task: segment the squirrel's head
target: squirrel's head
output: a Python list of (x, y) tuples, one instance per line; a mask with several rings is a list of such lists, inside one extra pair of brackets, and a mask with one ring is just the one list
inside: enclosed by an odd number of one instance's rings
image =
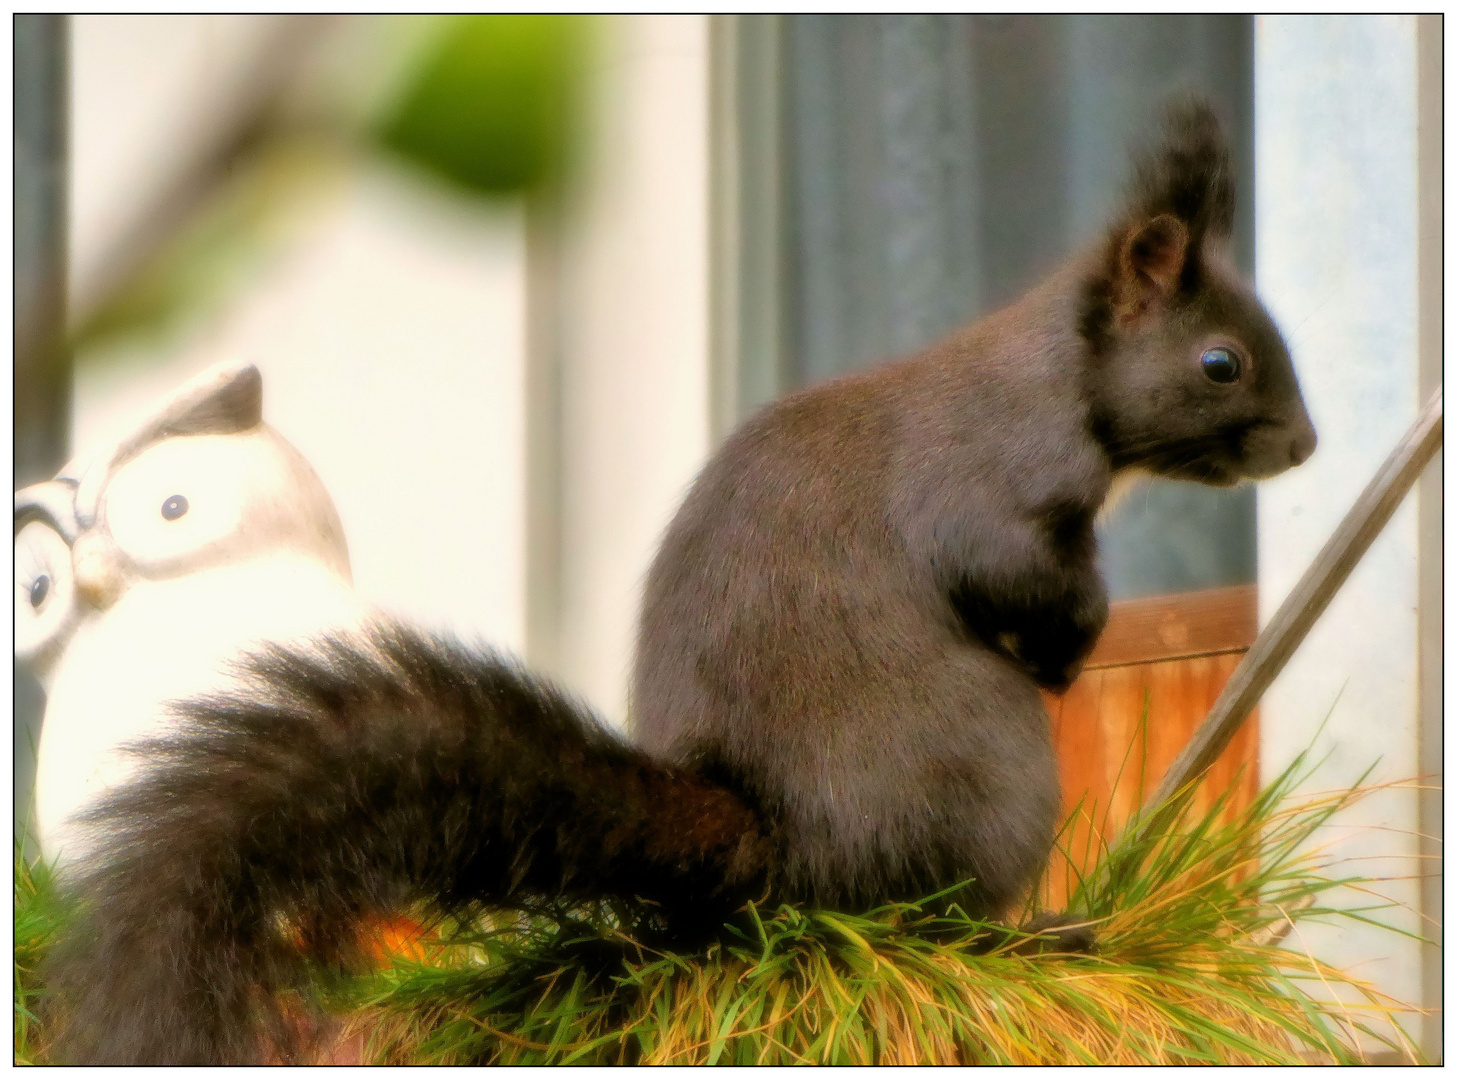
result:
[(1128, 207), (1107, 235), (1085, 293), (1081, 330), (1092, 347), (1087, 388), (1095, 431), (1117, 468), (1138, 466), (1161, 475), (1222, 485), (1274, 475), (1309, 458), (1317, 443), (1285, 343), (1264, 307), (1231, 267), (1224, 252), (1232, 230), (1234, 197), (1227, 147), (1214, 114), (1203, 102), (1185, 101), (1169, 109), (1163, 143), (1138, 161)]

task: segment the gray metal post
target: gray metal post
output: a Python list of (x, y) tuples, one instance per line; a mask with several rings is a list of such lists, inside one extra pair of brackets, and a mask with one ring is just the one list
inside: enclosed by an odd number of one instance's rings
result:
[[(20, 14), (14, 16), (14, 482), (17, 487), (52, 476), (64, 463), (68, 451), (71, 378), (66, 336), (68, 151), (69, 107), (68, 78), (69, 29), (66, 15)], [(14, 672), (14, 793), (17, 829), (28, 822), (34, 774), (34, 749), (38, 739), (45, 697), (33, 677), (17, 665)]]
[(14, 15), (14, 337), (15, 481), (17, 486), (51, 477), (63, 463), (69, 447), (70, 367), (64, 344), (66, 289), (68, 123), (68, 17), (41, 13)]

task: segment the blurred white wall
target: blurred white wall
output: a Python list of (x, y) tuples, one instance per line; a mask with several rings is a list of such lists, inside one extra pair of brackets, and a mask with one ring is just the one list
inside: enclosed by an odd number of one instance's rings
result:
[[(1268, 620), (1419, 411), (1417, 35), (1414, 16), (1260, 17), (1256, 30), (1257, 279), (1260, 292), (1289, 341), (1320, 443), (1310, 462), (1258, 488), (1260, 615)], [(1408, 780), (1424, 772), (1419, 750), (1418, 567), (1417, 499), (1405, 501), (1267, 695), (1260, 712), (1262, 775), (1268, 781), (1307, 747), (1326, 761), (1306, 790), (1351, 785), (1374, 766), (1369, 782)], [(1317, 836), (1327, 857), (1341, 861), (1332, 872), (1390, 876), (1380, 890), (1397, 905), (1374, 915), (1409, 934), (1430, 931), (1420, 915), (1418, 792), (1408, 786), (1372, 794)], [(1331, 928), (1302, 924), (1289, 940), (1407, 1002), (1422, 1001), (1421, 950), (1416, 940), (1346, 922)], [(1372, 898), (1348, 891), (1343, 901), (1369, 904)]]
[(71, 17), (71, 107), (70, 305), (73, 310), (89, 308), (106, 284), (106, 260), (143, 213), (179, 174), (196, 165), (214, 149), (254, 93), (260, 67), (288, 28), (286, 15), (79, 15)]
[[(254, 360), (264, 374), (265, 418), (300, 448), (322, 477), (344, 520), (358, 589), (367, 599), (418, 620), (520, 651), (524, 641), (524, 238), (520, 205), (469, 200), (383, 159), (360, 158), (335, 163), (332, 178), (292, 220), (291, 231), (253, 282), (222, 305), (159, 333), (107, 340), (76, 355), (74, 446), (79, 448), (206, 365), (225, 358)], [(77, 16), (72, 105), (74, 121), (73, 246), (78, 260), (101, 248), (133, 213), (156, 196), (208, 136), (206, 104), (224, 93), (262, 33), (258, 19), (150, 17), (141, 19)]]
[(643, 580), (658, 541), (709, 450), (709, 17), (696, 16), (630, 16), (602, 23), (591, 76), (588, 156), (582, 184), (568, 218), (560, 319), (561, 530), (560, 607), (553, 672), (619, 724), (627, 716), (627, 688)]

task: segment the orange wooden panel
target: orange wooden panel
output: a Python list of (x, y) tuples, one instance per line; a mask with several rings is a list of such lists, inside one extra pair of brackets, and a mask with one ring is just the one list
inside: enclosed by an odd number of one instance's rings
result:
[(1247, 650), (1257, 632), (1257, 586), (1250, 584), (1115, 602), (1111, 607), (1109, 621), (1084, 667), (1093, 668)]
[[(1204, 718), (1244, 653), (1224, 653), (1104, 667), (1085, 671), (1062, 698), (1046, 697), (1059, 759), (1065, 814), (1078, 813), (1054, 856), (1044, 902), (1051, 907), (1062, 907), (1079, 873), (1089, 868), (1158, 782)], [(1199, 810), (1206, 809), (1220, 792), (1233, 788), (1229, 813), (1249, 805), (1258, 789), (1257, 717), (1250, 718), (1212, 769), (1195, 802)]]

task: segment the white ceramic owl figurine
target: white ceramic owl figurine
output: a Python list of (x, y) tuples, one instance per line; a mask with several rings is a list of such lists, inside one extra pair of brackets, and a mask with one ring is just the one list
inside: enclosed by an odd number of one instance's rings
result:
[(23, 489), (15, 497), (16, 560), (15, 645), (17, 658), (31, 666), (48, 693), (36, 775), (36, 826), (43, 854), (63, 868), (85, 859), (91, 839), (73, 816), (141, 764), (121, 746), (167, 729), (167, 703), (218, 688), (235, 675), (230, 668), (247, 650), (265, 642), (298, 642), (328, 630), (356, 627), (367, 613), (353, 591), (341, 522), (321, 482), (299, 452), (261, 420), (262, 384), (256, 366), (215, 367), (183, 387), (118, 441), (67, 466), (54, 480)]

